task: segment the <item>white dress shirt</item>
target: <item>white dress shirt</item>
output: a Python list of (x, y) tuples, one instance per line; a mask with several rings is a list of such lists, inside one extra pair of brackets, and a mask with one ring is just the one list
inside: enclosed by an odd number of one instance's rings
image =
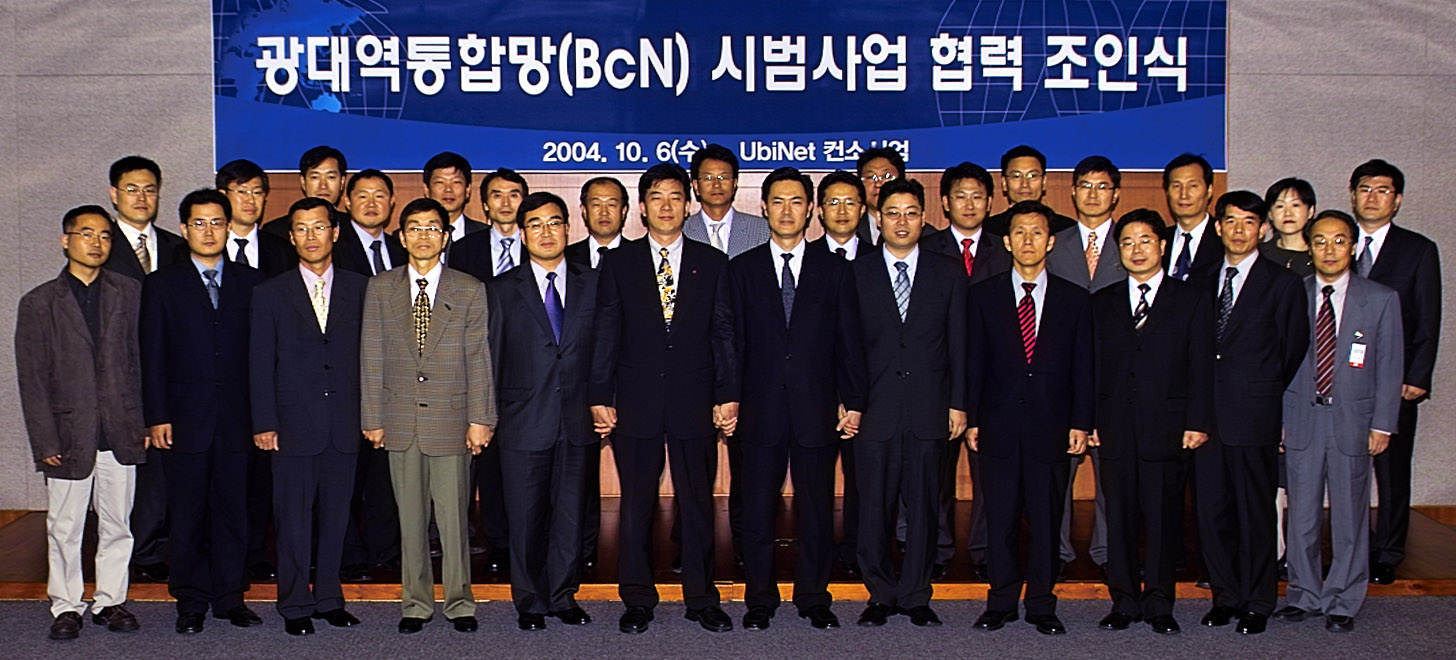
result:
[(867, 224), (872, 243), (876, 243), (880, 241), (881, 233), (878, 223), (877, 215), (867, 211), (865, 216), (862, 221), (869, 224)]
[(553, 270), (549, 271), (533, 259), (529, 261), (542, 303), (545, 304), (548, 285), (547, 274), (552, 272), (556, 274), (555, 282), (556, 288), (563, 311), (565, 307), (567, 282), (566, 273), (566, 262), (563, 258)]
[(1035, 324), (1038, 334), (1044, 308), (1045, 291), (1048, 283), (1048, 276), (1044, 267), (1034, 280), (1027, 280), (1013, 267), (1011, 278), (1015, 300), (1019, 306), (1020, 301), (1026, 294), (1023, 284), (1031, 281), (1036, 285), (1031, 292), (1035, 314)]
[(1334, 314), (1337, 343), (1340, 335), (1340, 330), (1344, 315), (1344, 308), (1349, 286), (1351, 270), (1347, 269), (1335, 282), (1326, 282), (1319, 275), (1315, 276), (1314, 306), (1317, 318), (1319, 310), (1323, 302), (1323, 288), (1327, 285), (1332, 285), (1335, 289), (1331, 296), (1331, 303)]
[(513, 235), (507, 236), (499, 232), (493, 223), (489, 229), (491, 242), (492, 275), (497, 275), (501, 274), (496, 269), (500, 263), (500, 256), (496, 249), (501, 248), (501, 241), (505, 239), (511, 239), (509, 250), (513, 266), (518, 266), (523, 263), (521, 238), (523, 233), (519, 228)]
[(845, 249), (844, 259), (853, 260), (857, 257), (857, 252), (859, 240), (857, 234), (852, 234), (847, 242), (840, 243), (831, 236), (825, 234), (825, 245), (829, 252), (833, 254), (839, 249)]
[(732, 224), (735, 214), (734, 208), (730, 207), (722, 219), (715, 221), (710, 218), (704, 210), (700, 212), (703, 219), (710, 246), (716, 230), (721, 249), (727, 253)]
[(1099, 264), (1103, 252), (1114, 224), (1109, 217), (1098, 226), (1090, 228), (1079, 221), (1077, 224), (1080, 234), (1080, 244), (1079, 249), (1085, 253), (1093, 232), (1096, 233), (1097, 244), (1095, 248), (1099, 256)]
[[(1257, 252), (1249, 255), (1235, 267), (1239, 272), (1232, 280), (1233, 292), (1233, 302), (1235, 306), (1244, 284), (1247, 280), (1253, 263), (1258, 260), (1259, 256)], [(1218, 280), (1218, 288), (1216, 294), (1216, 300), (1221, 298), (1228, 267), (1231, 265), (1226, 256), (1217, 274)]]
[(1181, 227), (1175, 225), (1174, 242), (1172, 246), (1172, 264), (1176, 264), (1185, 242), (1188, 243), (1190, 261), (1195, 258), (1201, 245), (1201, 241), (1205, 233), (1207, 225), (1211, 217), (1206, 213), (1204, 219), (1189, 232), (1185, 232)]
[(1135, 314), (1139, 301), (1144, 297), (1138, 287), (1142, 284), (1147, 284), (1150, 288), (1146, 296), (1147, 303), (1150, 309), (1153, 305), (1156, 297), (1164, 278), (1164, 272), (1160, 269), (1155, 271), (1153, 276), (1146, 282), (1141, 283), (1132, 277), (1128, 276), (1130, 303), (1130, 308)]
[(135, 253), (138, 242), (138, 237), (144, 234), (146, 235), (146, 243), (151, 263), (145, 265), (147, 272), (154, 272), (158, 266), (158, 257), (159, 247), (157, 243), (157, 232), (153, 223), (149, 223), (144, 231), (138, 230), (123, 220), (116, 223), (125, 237), (131, 251)]
[(906, 273), (910, 282), (912, 293), (917, 270), (919, 251), (918, 245), (912, 248), (911, 252), (903, 259), (897, 258), (890, 251), (886, 244), (882, 249), (892, 289), (899, 272), (895, 266), (896, 262), (905, 262), (908, 266)]
[(681, 279), (681, 262), (683, 250), (684, 238), (680, 232), (674, 242), (666, 246), (659, 244), (649, 233), (646, 237), (651, 253), (651, 262), (654, 274), (658, 271), (662, 257), (660, 251), (664, 246), (668, 249), (668, 260), (674, 277), (674, 287)]
[(1365, 249), (1366, 236), (1374, 239), (1370, 244), (1371, 256), (1370, 263), (1373, 265), (1380, 256), (1384, 241), (1388, 235), (1392, 223), (1387, 222), (1372, 233), (1367, 233), (1363, 227), (1359, 230), (1358, 245), (1355, 257), (1357, 262)]
[(964, 242), (967, 238), (972, 240), (970, 251), (972, 258), (975, 258), (981, 245), (981, 240), (984, 233), (979, 225), (975, 232), (968, 235), (953, 224), (948, 225), (955, 243), (958, 253), (964, 254)]
[[(393, 264), (390, 255), (387, 242), (392, 239), (387, 233), (381, 232), (377, 238), (369, 233), (364, 227), (351, 220), (350, 224), (358, 236), (363, 248), (366, 261), (373, 271), (373, 251), (372, 244), (376, 241), (381, 241), (380, 251), (384, 264), (384, 271), (390, 270), (398, 265)], [(381, 274), (376, 271), (375, 275)]]
[(782, 282), (783, 254), (790, 254), (789, 267), (792, 274), (796, 288), (799, 281), (805, 247), (805, 242), (802, 238), (792, 250), (785, 251), (775, 242), (771, 240), (769, 242), (772, 259), (774, 282)]
[(604, 245), (599, 242), (593, 237), (588, 239), (589, 255), (591, 268), (595, 269), (599, 266), (602, 255), (599, 249), (604, 247), (609, 250), (613, 250), (619, 247), (622, 242), (622, 237), (619, 232), (611, 241)]
[(239, 236), (229, 229), (227, 243), (227, 257), (229, 261), (236, 261), (240, 239), (246, 241), (246, 245), (242, 248), (248, 264), (254, 268), (259, 268), (258, 230), (256, 224), (250, 227), (249, 234)]
[(433, 268), (427, 273), (422, 274), (418, 272), (412, 264), (408, 265), (409, 286), (411, 306), (419, 291), (417, 280), (423, 278), (427, 280), (425, 292), (430, 302), (431, 308), (433, 308), (436, 298), (443, 265), (437, 262)]

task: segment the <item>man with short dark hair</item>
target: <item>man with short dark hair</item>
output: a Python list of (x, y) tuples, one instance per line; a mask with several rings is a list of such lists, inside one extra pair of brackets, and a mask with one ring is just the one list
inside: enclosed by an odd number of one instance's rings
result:
[[(429, 198), (436, 200), (446, 209), (451, 227), (450, 242), (459, 242), (468, 234), (486, 230), (487, 224), (464, 216), (464, 212), (471, 199), (472, 172), (470, 162), (459, 154), (447, 151), (432, 156), (424, 165), (422, 176)], [(447, 243), (447, 256), (449, 251)]]
[(288, 241), (270, 233), (259, 233), (258, 228), (264, 215), (269, 187), (267, 175), (260, 167), (251, 161), (240, 159), (229, 162), (219, 169), (215, 177), (215, 187), (228, 198), (232, 211), (226, 253), (228, 260), (255, 268), (271, 276), (290, 270), (296, 265), (297, 257)]
[[(338, 209), (343, 202), (342, 197), (348, 172), (347, 161), (342, 152), (330, 146), (321, 145), (309, 149), (300, 156), (299, 167), (299, 181), (300, 189), (305, 197), (315, 197), (323, 199), (329, 203), (341, 226), (345, 218), (345, 213)], [(262, 229), (282, 239), (287, 239), (291, 231), (291, 220), (285, 215), (265, 223)]]
[(690, 163), (690, 173), (693, 180), (693, 189), (701, 208), (687, 218), (682, 233), (691, 240), (707, 243), (732, 258), (769, 241), (770, 233), (764, 218), (752, 214), (736, 212), (733, 207), (738, 187), (739, 161), (732, 151), (718, 144), (709, 144), (695, 152)]
[[(480, 191), (489, 226), (488, 231), (479, 231), (468, 235), (451, 248), (451, 257), (447, 266), (465, 272), (484, 282), (525, 262), (519, 231), (518, 208), (525, 196), (530, 194), (529, 185), (521, 175), (513, 170), (500, 168), (485, 175), (480, 185)], [(503, 518), (497, 521), (502, 527), (499, 539), (489, 535), (491, 541), (505, 541)], [(499, 502), (499, 492), (492, 499)]]
[(872, 147), (861, 152), (856, 160), (856, 174), (861, 180), (865, 190), (864, 198), (868, 213), (867, 222), (861, 222), (858, 233), (860, 239), (871, 246), (879, 244), (882, 238), (878, 221), (878, 202), (881, 188), (890, 181), (905, 177), (905, 159), (896, 149), (888, 147)]
[(1163, 231), (1167, 246), (1163, 265), (1167, 273), (1176, 279), (1187, 281), (1193, 276), (1204, 277), (1214, 276), (1222, 255), (1223, 246), (1219, 240), (1208, 208), (1213, 199), (1213, 169), (1206, 159), (1197, 155), (1184, 153), (1169, 162), (1163, 172), (1163, 188), (1174, 223)]
[[(1010, 212), (1009, 207), (1023, 201), (1042, 202), (1046, 191), (1047, 162), (1045, 156), (1038, 150), (1027, 145), (1017, 145), (1003, 154), (1000, 161), (1001, 192), (1007, 201), (1008, 209), (987, 218), (984, 224), (986, 230), (996, 235), (1005, 236), (1009, 230)], [(1076, 225), (1076, 220), (1053, 212), (1050, 223), (1052, 235)]]
[(629, 209), (627, 189), (615, 177), (599, 176), (588, 180), (582, 185), (580, 195), (580, 212), (588, 234), (587, 238), (565, 246), (565, 259), (584, 264), (594, 269), (598, 268), (602, 257), (606, 251), (619, 247), (624, 240), (622, 232)]
[(140, 284), (103, 268), (117, 234), (112, 233), (113, 223), (102, 207), (90, 205), (73, 208), (62, 218), (61, 246), (68, 262), (60, 275), (23, 295), (17, 312), (14, 345), (21, 408), (36, 470), (44, 474), (47, 500), (48, 594), (52, 619), (50, 639), (75, 639), (79, 634), (88, 606), (83, 599), (82, 544), (88, 507), (96, 511), (95, 590), (90, 608), (94, 623), (117, 633), (138, 630), (137, 618), (125, 607), (129, 582), (127, 565), (134, 541), (128, 524), (138, 464), (146, 460), (145, 426), (139, 413), (141, 385), (137, 322)]

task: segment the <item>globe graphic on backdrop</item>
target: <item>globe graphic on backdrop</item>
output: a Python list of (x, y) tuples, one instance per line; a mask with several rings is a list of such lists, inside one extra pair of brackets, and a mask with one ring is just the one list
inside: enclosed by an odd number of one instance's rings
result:
[[(213, 4), (215, 74), (214, 95), (340, 113), (390, 119), (400, 119), (410, 87), (408, 71), (399, 65), (400, 92), (390, 92), (388, 80), (383, 78), (361, 78), (358, 74), (360, 66), (353, 53), (358, 36), (374, 35), (384, 38), (396, 34), (382, 19), (388, 12), (370, 3), (357, 3), (344, 0), (215, 0)], [(333, 92), (329, 81), (308, 81), (306, 53), (299, 58), (297, 85), (291, 93), (280, 97), (270, 93), (265, 81), (265, 70), (257, 67), (256, 62), (264, 53), (258, 45), (259, 36), (349, 36), (351, 87), (350, 92)], [(327, 68), (328, 48), (320, 48), (319, 68)], [(404, 43), (400, 42), (400, 63), (404, 61)]]
[[(936, 93), (941, 126), (981, 125), (1105, 112), (1146, 107), (1222, 93), (1224, 80), (1223, 62), (1225, 43), (1211, 43), (1212, 35), (1220, 34), (1227, 22), (1226, 3), (1219, 0), (1143, 1), (1133, 14), (1122, 13), (1120, 3), (1089, 0), (1046, 0), (1038, 3), (1015, 0), (954, 0), (946, 7), (937, 31), (956, 38), (968, 35), (1022, 36), (1022, 91), (1013, 93), (1009, 79), (976, 77), (972, 91)], [(1176, 37), (1188, 37), (1187, 88), (1181, 94), (1172, 78), (1135, 77), (1139, 82), (1137, 92), (1114, 93), (1097, 90), (1097, 63), (1091, 52), (1098, 35), (1113, 34), (1124, 39), (1134, 30), (1141, 38), (1138, 45), (1140, 59), (1152, 49), (1150, 34), (1164, 35), (1169, 53), (1176, 53)], [(1046, 89), (1043, 84), (1049, 72), (1045, 62), (1059, 49), (1046, 47), (1048, 34), (1090, 34), (1087, 45), (1076, 50), (1088, 60), (1086, 67), (1075, 67), (1074, 76), (1091, 80), (1088, 89)], [(1126, 59), (1108, 71), (1111, 80), (1126, 80)], [(977, 47), (976, 68), (981, 68), (980, 53)]]

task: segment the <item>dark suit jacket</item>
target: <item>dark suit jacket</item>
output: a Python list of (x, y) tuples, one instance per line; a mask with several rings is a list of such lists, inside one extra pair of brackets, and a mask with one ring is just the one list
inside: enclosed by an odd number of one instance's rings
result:
[(856, 234), (860, 240), (860, 246), (861, 250), (873, 248), (878, 248), (879, 244), (873, 240), (871, 231), (869, 224), (874, 220), (866, 213), (861, 219), (856, 228)]
[[(565, 248), (564, 255), (567, 261), (585, 266), (591, 268), (591, 262), (590, 253), (598, 247), (594, 239), (588, 238), (570, 244)], [(624, 237), (618, 245), (619, 248), (633, 241)]]
[[(460, 241), (452, 243), (447, 261), (449, 267), (469, 274), (485, 283), (493, 278), (495, 266), (499, 256), (500, 246), (491, 240), (491, 231), (478, 231), (474, 233), (469, 233)], [(522, 261), (527, 259), (526, 252), (522, 250)], [(519, 230), (515, 238), (519, 241), (521, 237)]]
[[(1002, 236), (983, 229), (976, 250), (976, 255), (969, 283), (973, 285), (1006, 271), (1010, 269), (1012, 261), (1009, 253), (1005, 248)], [(951, 229), (945, 228), (924, 234), (919, 243), (922, 248), (951, 257), (963, 265), (962, 249), (958, 239)]]
[(1371, 268), (1369, 279), (1396, 290), (1400, 298), (1402, 325), (1405, 337), (1404, 357), (1405, 363), (1404, 383), (1427, 390), (1431, 388), (1441, 326), (1442, 284), (1438, 251), (1434, 242), (1420, 234), (1396, 225), (1392, 225), (1383, 244), (1379, 257)]
[[(96, 456), (98, 433), (104, 433), (116, 459), (126, 465), (146, 462), (143, 440), (145, 429), (141, 414), (141, 373), (137, 334), (137, 325), (141, 285), (131, 279), (103, 269), (91, 286), (100, 286), (100, 345), (94, 342), (65, 274), (40, 285), (21, 297), (17, 314), (14, 344), (21, 406), (36, 468), (50, 478), (79, 479), (92, 475)], [(61, 454), (62, 466), (54, 467), (41, 463), (42, 459)]]
[[(1217, 221), (1211, 217), (1206, 225), (1196, 253), (1192, 258), (1192, 274), (1189, 280), (1220, 276), (1216, 272), (1221, 268), (1224, 256), (1223, 244), (1214, 227)], [(1171, 275), (1182, 246), (1182, 240), (1178, 235), (1182, 230), (1175, 224), (1164, 229), (1165, 251), (1163, 262), (1165, 272)]]
[[(988, 217), (983, 224), (985, 230), (1004, 237), (1009, 231), (1010, 216), (1008, 209)], [(1053, 235), (1077, 224), (1075, 219), (1059, 214), (1055, 214), (1049, 219), (1050, 231)]]
[(596, 307), (598, 272), (568, 261), (565, 285), (565, 297), (560, 342), (554, 335), (529, 261), (493, 279), (487, 286), (489, 333), (498, 399), (498, 436), (502, 449), (530, 451), (548, 450), (563, 439), (577, 445), (597, 444), (600, 439), (593, 431), (587, 398)]
[(213, 309), (202, 277), (190, 258), (149, 274), (142, 288), (140, 333), (143, 385), (144, 418), (147, 426), (171, 423), (175, 453), (200, 453), (208, 450), (215, 438), (223, 443), (222, 450), (239, 451), (252, 447), (248, 381), (249, 319), (253, 288), (265, 278), (261, 272), (232, 262), (223, 264), (218, 309)]
[(640, 438), (655, 437), (664, 433), (684, 439), (715, 436), (710, 409), (716, 404), (740, 401), (739, 383), (734, 379), (733, 325), (726, 256), (709, 245), (684, 238), (681, 264), (676, 276), (675, 313), (670, 333), (664, 324), (656, 277), (658, 255), (651, 253), (651, 240), (638, 240), (607, 253), (601, 263), (597, 303), (597, 322), (589, 405), (617, 406), (619, 434)]
[[(808, 242), (807, 249), (820, 251), (830, 254), (835, 254), (828, 246), (826, 236), (822, 235), (820, 237)], [(879, 248), (870, 245), (867, 238), (860, 237), (856, 255), (845, 260), (852, 261), (861, 256)]]
[[(1281, 437), (1282, 394), (1298, 370), (1309, 344), (1309, 320), (1306, 312), (1307, 302), (1303, 281), (1297, 274), (1255, 254), (1248, 258), (1256, 259), (1229, 316), (1224, 337), (1215, 343), (1215, 366), (1214, 399), (1217, 435), (1221, 442), (1230, 446), (1255, 446), (1278, 445)], [(1211, 322), (1217, 326), (1219, 292), (1224, 280), (1216, 269), (1214, 277), (1192, 281), (1212, 310)]]
[(1128, 447), (1137, 446), (1136, 456), (1143, 460), (1173, 460), (1183, 455), (1182, 438), (1185, 429), (1207, 433), (1213, 431), (1213, 328), (1211, 312), (1199, 290), (1165, 274), (1141, 331), (1133, 323), (1133, 307), (1128, 293), (1133, 290), (1131, 282), (1106, 287), (1092, 296), (1096, 351), (1096, 425), (1101, 443), (1100, 457), (1114, 459), (1129, 455)]
[(297, 267), (261, 283), (255, 289), (251, 320), (249, 361), (253, 432), (277, 431), (279, 456), (314, 456), (330, 446), (342, 453), (355, 453), (359, 450), (360, 412), (360, 386), (359, 355), (364, 296), (368, 281), (367, 277), (335, 267), (329, 301), (326, 331), (320, 331), (311, 301), (312, 294)]
[(747, 445), (776, 446), (783, 438), (782, 429), (790, 429), (796, 444), (814, 448), (836, 443), (837, 407), (842, 402), (848, 410), (863, 411), (865, 404), (865, 365), (853, 271), (850, 263), (827, 251), (806, 245), (794, 296), (791, 318), (785, 323), (780, 279), (773, 275), (783, 264), (774, 258), (772, 248), (767, 243), (744, 253), (729, 263), (734, 325), (734, 352), (737, 357), (737, 382), (754, 384), (744, 389), (736, 436)]
[[(114, 238), (113, 247), (103, 267), (141, 282), (145, 275), (132, 245), (129, 245), (117, 223), (113, 220), (110, 232)], [(160, 227), (156, 227), (158, 245), (149, 245), (148, 249), (155, 258), (159, 270), (180, 259), (185, 259), (188, 253), (186, 241), (181, 237)]]
[(857, 441), (889, 441), (905, 431), (923, 440), (944, 440), (948, 438), (948, 411), (966, 409), (966, 277), (961, 262), (921, 249), (905, 321), (900, 320), (884, 251), (878, 248), (863, 253), (853, 264), (867, 364), (867, 403)]
[[(333, 258), (335, 267), (370, 277), (374, 275), (372, 262), (373, 256), (368, 246), (361, 242), (358, 232), (353, 228), (351, 220), (346, 220), (339, 228), (339, 237), (334, 247)], [(407, 260), (407, 254), (399, 240), (395, 236), (385, 233), (381, 237), (392, 268), (403, 266)]]
[(1092, 430), (1094, 423), (1093, 319), (1089, 294), (1077, 285), (1049, 274), (1031, 364), (1026, 363), (1017, 310), (1020, 297), (1013, 292), (1011, 272), (1004, 273), (971, 288), (969, 306), (969, 427), (979, 427), (979, 451), (982, 456), (1013, 459), (1019, 456), (1045, 463), (1067, 459), (1069, 429)]
[[(295, 247), (289, 238), (281, 238), (271, 233), (264, 232), (260, 229), (257, 233), (258, 260), (248, 265), (263, 272), (266, 276), (271, 277), (297, 267), (299, 260)], [(229, 245), (224, 257), (231, 253), (236, 236), (229, 232), (225, 237)], [(177, 260), (181, 261), (187, 259), (188, 250), (184, 244), (179, 251)]]

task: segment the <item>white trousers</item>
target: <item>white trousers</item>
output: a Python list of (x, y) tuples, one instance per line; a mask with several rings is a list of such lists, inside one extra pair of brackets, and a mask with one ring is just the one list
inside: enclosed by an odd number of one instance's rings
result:
[(134, 496), (136, 468), (118, 463), (111, 451), (97, 452), (95, 467), (89, 477), (76, 480), (47, 478), (46, 483), (48, 501), (47, 524), (47, 540), (49, 572), (47, 589), (53, 617), (65, 612), (75, 612), (84, 616), (87, 606), (83, 600), (82, 541), (89, 506), (96, 511), (98, 520), (98, 544), (95, 558), (96, 586), (93, 601), (97, 609), (125, 603), (129, 585), (129, 563), (133, 547), (133, 538), (129, 524)]

